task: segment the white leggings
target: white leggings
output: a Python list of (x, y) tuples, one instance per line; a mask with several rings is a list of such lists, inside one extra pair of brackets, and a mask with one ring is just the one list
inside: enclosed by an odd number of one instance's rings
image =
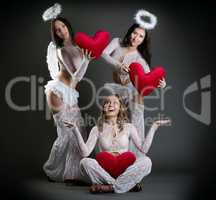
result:
[[(139, 104), (132, 101), (129, 104), (129, 108), (131, 116), (131, 122), (136, 128), (139, 136), (142, 142), (142, 148), (144, 147), (145, 137), (145, 132), (144, 115), (144, 105)], [(129, 150), (135, 153), (136, 157), (142, 157), (143, 155), (136, 147), (132, 140), (130, 140), (129, 146)]]
[(149, 157), (146, 156), (138, 157), (134, 164), (128, 167), (125, 171), (125, 172), (115, 179), (107, 172), (103, 169), (95, 159), (89, 158), (83, 158), (80, 163), (81, 170), (81, 174), (82, 172), (84, 176), (90, 177), (92, 184), (112, 184), (114, 189), (115, 194), (116, 193), (124, 193), (130, 190), (146, 176), (151, 172), (152, 163)]

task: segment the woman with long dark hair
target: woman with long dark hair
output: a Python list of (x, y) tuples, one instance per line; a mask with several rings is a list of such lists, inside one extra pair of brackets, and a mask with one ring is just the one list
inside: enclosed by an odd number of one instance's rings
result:
[[(81, 49), (73, 42), (73, 32), (70, 24), (67, 19), (58, 16), (51, 19), (51, 34), (52, 42), (49, 44), (47, 52), (47, 60), (48, 66), (52, 80), (48, 81), (47, 85), (45, 85), (45, 91), (48, 105), (52, 113), (57, 129), (57, 138), (53, 145), (48, 159), (44, 165), (43, 168), (50, 180), (57, 181), (68, 181), (76, 183), (79, 181), (85, 181), (80, 172), (79, 168), (79, 164), (82, 157), (76, 140), (63, 122), (65, 120), (77, 123), (78, 128), (82, 134), (83, 139), (87, 137), (84, 125), (84, 120), (82, 119), (80, 110), (78, 106), (78, 100), (79, 94), (76, 88), (77, 83), (81, 81), (87, 69), (89, 62), (92, 60), (91, 53)], [(51, 8), (51, 15), (53, 15), (53, 9), (58, 11), (60, 4), (56, 4)], [(50, 14), (45, 12), (49, 18)]]
[[(103, 57), (113, 68), (113, 79), (115, 83), (108, 83), (103, 86), (107, 88), (114, 93), (121, 95), (128, 105), (130, 113), (130, 120), (135, 125), (143, 144), (144, 142), (145, 135), (144, 116), (144, 97), (139, 94), (134, 86), (130, 80), (128, 72), (129, 72), (129, 65), (134, 62), (140, 63), (146, 73), (150, 72), (151, 59), (150, 46), (149, 23), (144, 24), (149, 26), (144, 26), (140, 23), (134, 23), (128, 30), (126, 34), (122, 40), (119, 38), (114, 38), (106, 48), (103, 52)], [(131, 150), (139, 156), (140, 154), (136, 149), (136, 147), (131, 143)], [(159, 87), (164, 88), (166, 84), (165, 80), (163, 78), (158, 86)]]

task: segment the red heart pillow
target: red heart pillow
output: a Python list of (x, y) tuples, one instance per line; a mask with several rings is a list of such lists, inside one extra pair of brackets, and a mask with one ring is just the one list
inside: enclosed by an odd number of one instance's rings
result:
[(143, 68), (141, 64), (139, 63), (134, 63), (136, 62), (132, 63), (131, 63), (129, 67), (130, 67), (130, 71), (129, 72), (130, 78), (133, 84), (137, 89), (140, 95), (145, 96), (149, 95), (159, 84), (159, 80), (161, 80), (165, 75), (165, 71), (163, 67), (157, 66), (159, 67), (154, 67), (149, 73), (145, 73)]
[(92, 56), (96, 57), (96, 58), (100, 57), (100, 56), (107, 45), (108, 45), (109, 41), (109, 33), (105, 31), (97, 31), (94, 36), (89, 36), (85, 33), (84, 32), (80, 32), (76, 33), (75, 37), (74, 38), (76, 44), (80, 47), (84, 49), (87, 49), (92, 52)]
[(102, 167), (104, 169), (113, 177), (116, 178), (120, 175), (131, 165), (135, 162), (136, 158), (136, 156), (131, 152), (125, 152), (119, 155), (115, 156), (108, 152), (101, 152), (96, 154), (96, 159), (98, 162)]

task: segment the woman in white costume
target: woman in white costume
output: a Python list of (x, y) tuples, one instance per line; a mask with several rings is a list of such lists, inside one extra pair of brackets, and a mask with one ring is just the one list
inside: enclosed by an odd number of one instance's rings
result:
[(77, 141), (67, 128), (63, 122), (65, 120), (77, 123), (78, 128), (81, 133), (83, 138), (87, 138), (86, 132), (84, 126), (84, 120), (82, 119), (80, 110), (78, 106), (78, 100), (79, 94), (75, 88), (78, 82), (81, 81), (87, 69), (89, 63), (92, 58), (89, 52), (85, 51), (85, 52), (76, 46), (73, 41), (73, 34), (70, 23), (64, 18), (58, 16), (62, 10), (60, 4), (56, 4), (44, 12), (43, 17), (45, 21), (51, 18), (51, 30), (52, 42), (49, 44), (47, 52), (47, 60), (48, 66), (52, 80), (45, 85), (45, 92), (48, 104), (52, 112), (55, 123), (57, 127), (57, 136), (58, 136), (53, 145), (48, 159), (43, 167), (44, 170), (49, 179), (55, 181), (69, 181), (75, 182), (80, 181), (84, 181), (84, 179), (80, 173), (79, 164), (82, 157), (78, 147)]
[(89, 135), (87, 142), (85, 143), (79, 130), (75, 123), (72, 123), (65, 121), (65, 123), (69, 129), (73, 131), (73, 133), (77, 140), (83, 157), (88, 157), (95, 147), (97, 143), (100, 151), (100, 152), (105, 151), (112, 153), (114, 155), (118, 155), (129, 150), (129, 141), (132, 140), (136, 147), (143, 155), (136, 159), (135, 163), (130, 166), (119, 176), (115, 179), (107, 172), (103, 169), (95, 159), (89, 158), (83, 158), (80, 163), (81, 170), (84, 176), (88, 176), (91, 180), (93, 184), (90, 189), (90, 192), (94, 193), (101, 192), (109, 192), (122, 193), (126, 192), (130, 190), (146, 176), (151, 172), (151, 168), (152, 164), (150, 158), (146, 156), (146, 154), (151, 146), (154, 135), (159, 126), (164, 125), (170, 122), (169, 120), (165, 120), (155, 121), (151, 127), (147, 136), (145, 139), (144, 148), (141, 147), (141, 140), (134, 125), (130, 123), (127, 123), (127, 113), (126, 108), (123, 101), (119, 95), (111, 95), (106, 97), (102, 107), (101, 117), (99, 118), (97, 126), (93, 127)]
[[(103, 57), (113, 68), (113, 79), (115, 83), (108, 83), (103, 86), (108, 89), (114, 93), (118, 94), (122, 97), (129, 108), (130, 116), (131, 121), (137, 129), (139, 135), (142, 141), (142, 144), (144, 144), (145, 135), (144, 114), (144, 97), (138, 94), (137, 90), (132, 84), (129, 77), (129, 65), (133, 62), (137, 62), (141, 64), (143, 68), (146, 73), (150, 72), (150, 68), (149, 68), (151, 57), (149, 50), (149, 45), (150, 39), (148, 30), (152, 29), (156, 26), (157, 21), (156, 17), (152, 14), (144, 10), (141, 10), (137, 12), (135, 17), (136, 23), (131, 26), (128, 30), (122, 41), (120, 38), (114, 38), (106, 48), (103, 52)], [(134, 152), (137, 156), (141, 155), (132, 142), (130, 145), (130, 150)], [(160, 82), (159, 87), (164, 88), (166, 84), (164, 77)], [(141, 19), (141, 17), (148, 17), (151, 22), (146, 22)]]

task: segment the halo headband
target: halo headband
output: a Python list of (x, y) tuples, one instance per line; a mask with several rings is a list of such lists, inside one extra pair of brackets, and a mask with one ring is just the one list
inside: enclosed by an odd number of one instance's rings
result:
[(46, 21), (54, 19), (62, 12), (62, 7), (59, 3), (55, 3), (54, 5), (45, 10), (42, 16), (43, 20)]
[[(157, 17), (151, 13), (147, 11), (142, 9), (142, 10), (137, 11), (137, 12), (134, 17), (135, 20), (137, 24), (138, 24), (145, 29), (148, 30), (154, 29), (155, 25), (156, 27), (157, 21)], [(147, 21), (143, 18), (148, 18), (149, 20)]]

